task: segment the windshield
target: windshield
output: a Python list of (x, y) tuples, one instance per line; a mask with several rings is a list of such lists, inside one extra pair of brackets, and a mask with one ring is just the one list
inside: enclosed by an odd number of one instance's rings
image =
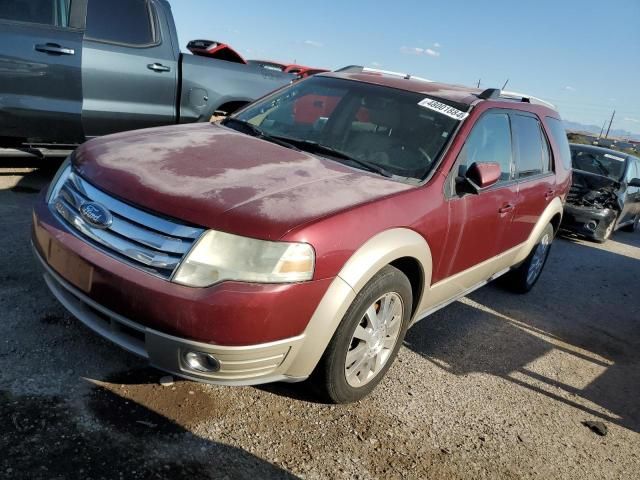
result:
[(248, 133), (248, 129), (240, 127), (240, 122), (245, 122), (258, 129), (259, 134), (288, 142), (298, 148), (342, 162), (353, 167), (404, 178), (423, 179), (440, 157), (445, 145), (457, 126), (458, 120), (417, 104), (426, 97), (421, 94), (359, 82), (326, 77), (312, 77), (294, 84), (259, 101), (233, 116), (226, 125)]
[(625, 165), (625, 157), (615, 152), (602, 152), (588, 149), (572, 148), (572, 165), (574, 169), (608, 177), (619, 182), (624, 175)]

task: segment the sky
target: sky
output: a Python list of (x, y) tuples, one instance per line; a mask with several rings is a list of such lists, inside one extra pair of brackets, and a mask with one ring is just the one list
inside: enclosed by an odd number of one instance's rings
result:
[(508, 78), (507, 90), (527, 93), (554, 103), (565, 120), (601, 126), (616, 109), (616, 116), (612, 128), (640, 133), (640, 0), (576, 0), (466, 1), (397, 0), (393, 2), (367, 2), (359, 0), (330, 0), (316, 1), (274, 0), (268, 1), (170, 0), (182, 49), (190, 39), (202, 38), (226, 42), (248, 59), (269, 59), (334, 69), (353, 64), (408, 73), (442, 82), (476, 86), (479, 79), (482, 87), (501, 87)]

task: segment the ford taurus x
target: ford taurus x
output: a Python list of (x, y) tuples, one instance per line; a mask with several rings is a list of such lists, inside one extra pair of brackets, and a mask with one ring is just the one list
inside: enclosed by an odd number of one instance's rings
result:
[(163, 370), (192, 380), (237, 385), (309, 379), (333, 402), (352, 402), (370, 393), (392, 364), (408, 328), (416, 321), (503, 274), (514, 291), (526, 292), (538, 281), (562, 216), (564, 200), (571, 183), (571, 157), (559, 114), (543, 101), (491, 89), (482, 91), (352, 67), (341, 72), (321, 74), (280, 89), (217, 124), (165, 127), (118, 134), (86, 142), (64, 163), (33, 212), (33, 242), (48, 286), (61, 303), (91, 329)]

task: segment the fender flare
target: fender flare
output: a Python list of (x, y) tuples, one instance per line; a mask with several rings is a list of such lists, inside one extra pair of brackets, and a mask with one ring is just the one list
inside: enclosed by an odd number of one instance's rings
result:
[(405, 228), (394, 228), (377, 234), (364, 243), (347, 261), (329, 287), (315, 311), (304, 333), (304, 339), (300, 347), (286, 360), (287, 366), (286, 375), (293, 377), (305, 377), (310, 375), (320, 359), (349, 307), (357, 295), (372, 277), (385, 266), (400, 258), (411, 257), (417, 260), (422, 267), (424, 278), (423, 285), (429, 285), (431, 281), (432, 265), (431, 251), (424, 237), (412, 230)]

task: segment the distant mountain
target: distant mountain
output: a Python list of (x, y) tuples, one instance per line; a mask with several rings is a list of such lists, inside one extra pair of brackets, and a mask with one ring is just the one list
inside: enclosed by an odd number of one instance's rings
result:
[[(581, 124), (581, 123), (564, 120), (565, 129), (569, 131), (573, 131), (586, 132), (598, 135), (601, 131), (601, 126)], [(630, 132), (625, 130), (619, 129), (614, 129), (610, 131), (609, 136), (616, 137), (621, 137), (627, 139), (633, 140), (640, 141), (640, 134)]]

